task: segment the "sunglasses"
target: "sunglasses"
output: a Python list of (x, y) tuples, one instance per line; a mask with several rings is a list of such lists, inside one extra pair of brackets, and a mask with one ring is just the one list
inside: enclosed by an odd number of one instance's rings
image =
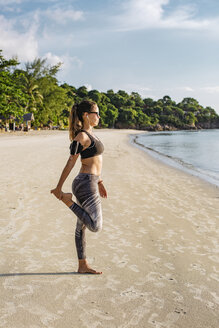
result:
[(90, 112), (89, 113), (89, 114), (93, 113), (97, 115), (99, 118), (100, 114), (98, 112), (92, 111)]

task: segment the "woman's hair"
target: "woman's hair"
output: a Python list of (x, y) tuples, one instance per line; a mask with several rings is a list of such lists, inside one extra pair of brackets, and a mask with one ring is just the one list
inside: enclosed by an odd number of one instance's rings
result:
[(71, 110), (71, 112), (69, 118), (69, 137), (71, 142), (82, 128), (83, 126), (83, 117), (82, 117), (84, 112), (91, 112), (94, 107), (97, 104), (93, 101), (87, 100), (83, 100), (78, 104), (74, 104)]

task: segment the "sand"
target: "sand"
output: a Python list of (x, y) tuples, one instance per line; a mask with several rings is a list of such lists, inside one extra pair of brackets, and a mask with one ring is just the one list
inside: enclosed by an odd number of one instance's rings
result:
[[(105, 144), (103, 178), (108, 194), (108, 199), (102, 200), (104, 218), (103, 229), (100, 233), (87, 232), (87, 254), (89, 262), (94, 268), (103, 271), (103, 275), (77, 275), (77, 260), (74, 240), (75, 216), (63, 203), (50, 194), (50, 190), (55, 186), (69, 155), (68, 133), (64, 131), (40, 132), (16, 135), (1, 135), (0, 142), (1, 161), (0, 241), (1, 254), (0, 259), (0, 327), (9, 328), (70, 328), (74, 327), (105, 328), (125, 328), (129, 327), (146, 328), (202, 328), (218, 328), (219, 309), (219, 249), (218, 245), (219, 189), (185, 173), (161, 163), (129, 143), (129, 134), (137, 132), (129, 130), (106, 130), (97, 130), (97, 135)], [(71, 190), (71, 183), (79, 168), (79, 161), (66, 181), (63, 190), (67, 192)]]

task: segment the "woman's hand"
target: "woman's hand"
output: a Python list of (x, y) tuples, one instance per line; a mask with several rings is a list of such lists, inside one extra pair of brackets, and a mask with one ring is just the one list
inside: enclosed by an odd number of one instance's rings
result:
[(98, 182), (99, 193), (101, 197), (106, 198), (107, 198), (107, 192), (102, 182), (100, 182), (99, 184)]
[(51, 190), (50, 192), (53, 194), (60, 200), (62, 199), (62, 192), (61, 188), (57, 187), (56, 188)]

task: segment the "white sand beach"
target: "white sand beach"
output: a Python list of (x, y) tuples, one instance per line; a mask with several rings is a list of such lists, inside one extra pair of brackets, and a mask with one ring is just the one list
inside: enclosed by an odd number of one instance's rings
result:
[[(218, 328), (219, 324), (219, 233), (219, 189), (197, 178), (163, 164), (129, 143), (129, 134), (140, 132), (129, 130), (114, 130), (102, 129), (95, 132), (105, 145), (103, 173), (102, 177), (108, 192), (108, 199), (102, 200), (104, 222), (102, 231), (98, 233), (87, 232), (87, 255), (89, 263), (96, 269), (103, 271), (103, 275), (77, 275), (77, 259), (74, 238), (76, 217), (63, 203), (50, 194), (50, 189), (54, 188), (69, 155), (68, 131), (37, 132), (30, 134), (9, 135), (5, 134), (0, 136), (0, 178), (1, 184), (0, 195), (0, 282), (0, 327), (9, 328), (126, 328), (130, 327), (145, 328)], [(80, 167), (79, 160), (66, 182), (62, 191), (71, 192), (71, 184)]]

